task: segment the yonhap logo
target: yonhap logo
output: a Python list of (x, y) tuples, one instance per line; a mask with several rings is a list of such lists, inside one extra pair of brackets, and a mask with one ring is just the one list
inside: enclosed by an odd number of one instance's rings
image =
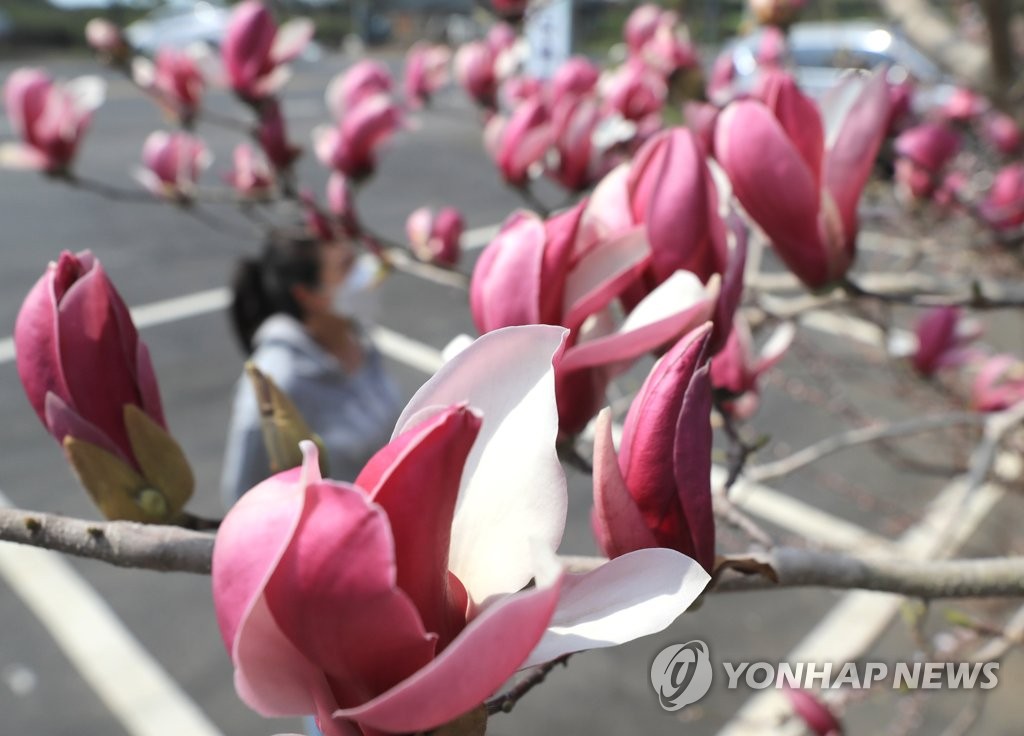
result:
[(651, 668), (651, 682), (658, 695), (661, 707), (668, 711), (676, 711), (703, 698), (709, 690), (712, 680), (712, 668), (707, 644), (700, 640), (693, 640), (683, 644), (674, 644), (662, 650), (655, 658)]

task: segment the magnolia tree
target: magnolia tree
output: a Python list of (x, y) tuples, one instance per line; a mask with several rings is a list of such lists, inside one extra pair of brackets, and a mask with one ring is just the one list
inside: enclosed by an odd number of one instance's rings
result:
[[(916, 107), (913, 80), (893, 78), (885, 68), (846, 77), (822, 100), (808, 98), (791, 75), (785, 35), (802, 2), (751, 2), (752, 13), (765, 25), (755, 86), (740, 90), (729, 57), (713, 62), (708, 79), (679, 15), (650, 4), (638, 7), (625, 23), (623, 61), (610, 67), (576, 56), (545, 81), (527, 76), (518, 26), (531, 11), (525, 2), (492, 2), (498, 21), (485, 37), (455, 50), (422, 42), (409, 49), (400, 87), (384, 64), (360, 60), (325, 89), (331, 121), (313, 131), (312, 151), (331, 176), (321, 199), (294, 172), (304, 147), (291, 139), (279, 90), (315, 29), (302, 19), (278, 26), (265, 5), (248, 0), (235, 7), (217, 60), (209, 50), (165, 48), (145, 58), (108, 21), (93, 20), (86, 33), (98, 56), (162, 108), (169, 126), (145, 138), (136, 188), (94, 180), (74, 165), (105, 87), (97, 76), (59, 82), (42, 69), (19, 69), (4, 84), (5, 109), (19, 140), (3, 144), (2, 162), (109, 199), (165, 201), (216, 226), (209, 205), (232, 205), (261, 228), (301, 219), (315, 238), (358, 242), (389, 267), (431, 269), (464, 290), (480, 337), (453, 341), (446, 364), (412, 397), (387, 443), (351, 483), (323, 478), (311, 432), (284, 394), (253, 370), (272, 400), (268, 434), (280, 472), (252, 489), (219, 523), (187, 512), (194, 481), (187, 459), (167, 428), (151, 358), (124, 303), (94, 254), (64, 252), (28, 293), (14, 329), (18, 369), (29, 401), (108, 523), (9, 509), (0, 511), (0, 537), (131, 567), (210, 574), (218, 621), (241, 700), (263, 715), (314, 715), (325, 734), (414, 733), (449, 727), (482, 734), (489, 716), (509, 709), (555, 665), (582, 649), (613, 646), (664, 629), (703, 595), (802, 586), (889, 591), (920, 599), (1024, 596), (1024, 557), (932, 560), (826, 551), (808, 541), (784, 547), (733, 501), (742, 484), (786, 476), (842, 449), (867, 444), (924, 473), (933, 457), (911, 463), (899, 438), (962, 424), (958, 439), (966, 491), (998, 479), (999, 461), (1019, 451), (1024, 410), (1024, 359), (981, 342), (987, 312), (1024, 307), (1019, 281), (1024, 204), (1021, 130), (1007, 101), (964, 86), (944, 106)], [(479, 257), (467, 282), (457, 269), (463, 218), (455, 208), (410, 213), (407, 247), (381, 239), (360, 218), (356, 196), (373, 175), (387, 140), (430, 112), (451, 70), (480, 117), (482, 141), (503, 180), (524, 199)], [(873, 344), (871, 368), (900, 391), (924, 390), (941, 409), (895, 423), (875, 421), (848, 405), (841, 412), (857, 426), (774, 461), (764, 460), (765, 430), (784, 438), (787, 426), (757, 426), (761, 384), (800, 336), (804, 362), (820, 364), (829, 350), (812, 328), (832, 319)], [(567, 510), (565, 466), (593, 477), (592, 529), (603, 558), (559, 557)], [(1024, 629), (1019, 614), (1006, 626), (959, 618), (957, 645), (942, 656), (1001, 658)], [(205, 125), (233, 128), (241, 138), (219, 189), (202, 181), (211, 157), (198, 132)], [(843, 703), (790, 690), (794, 711), (819, 735), (838, 730)], [(872, 270), (855, 266), (867, 227), (902, 235)], [(213, 85), (226, 85), (240, 102), (237, 119), (207, 110), (203, 93)], [(565, 193), (560, 207), (544, 203), (554, 185)]]

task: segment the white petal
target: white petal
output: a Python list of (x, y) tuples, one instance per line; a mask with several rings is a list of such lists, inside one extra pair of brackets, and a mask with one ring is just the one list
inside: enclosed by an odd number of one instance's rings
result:
[(462, 483), (453, 525), (449, 567), (463, 583), (473, 601), (479, 604), (493, 594), (511, 593), (524, 587), (535, 574), (530, 536), (555, 551), (562, 539), (567, 505), (565, 478), (555, 450), (558, 425), (552, 361), (561, 351), (567, 331), (557, 326), (507, 327), (485, 334), (444, 366), (414, 395), (399, 419), (395, 435), (412, 426), (413, 417), (423, 418), (422, 409), (466, 402), (483, 413), (481, 432), (463, 470)]
[(659, 548), (635, 551), (612, 560), (590, 573), (566, 575), (557, 608), (548, 631), (524, 664), (524, 668), (537, 665), (571, 652), (614, 646), (664, 630), (693, 603), (710, 581), (710, 576), (696, 561), (673, 550)]
[(643, 299), (629, 314), (623, 324), (620, 332), (628, 332), (661, 320), (689, 308), (702, 300), (715, 298), (719, 290), (718, 275), (713, 276), (706, 287), (696, 275), (688, 271), (678, 270)]
[(106, 82), (100, 76), (89, 75), (73, 79), (66, 83), (65, 89), (74, 103), (75, 108), (81, 112), (91, 112), (103, 104), (106, 93)]

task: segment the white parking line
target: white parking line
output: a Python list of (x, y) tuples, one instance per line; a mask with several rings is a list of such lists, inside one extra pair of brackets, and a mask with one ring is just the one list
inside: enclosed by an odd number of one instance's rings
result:
[[(131, 736), (222, 736), (221, 732), (205, 715), (124, 625), (102, 597), (57, 553), (20, 544), (0, 542), (0, 574), (43, 625), (79, 673)], [(8, 499), (0, 492), (0, 505), (10, 506)]]

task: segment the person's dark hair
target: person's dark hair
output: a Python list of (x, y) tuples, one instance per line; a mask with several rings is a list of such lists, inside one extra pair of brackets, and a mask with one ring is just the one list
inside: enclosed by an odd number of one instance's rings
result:
[(303, 233), (277, 231), (269, 235), (260, 256), (244, 258), (238, 262), (232, 282), (233, 296), (230, 314), (232, 325), (239, 341), (247, 354), (253, 352), (253, 337), (260, 325), (273, 314), (284, 313), (302, 321), (305, 315), (294, 294), (294, 288), (299, 285), (312, 288), (320, 283), (320, 261), (319, 242)]

